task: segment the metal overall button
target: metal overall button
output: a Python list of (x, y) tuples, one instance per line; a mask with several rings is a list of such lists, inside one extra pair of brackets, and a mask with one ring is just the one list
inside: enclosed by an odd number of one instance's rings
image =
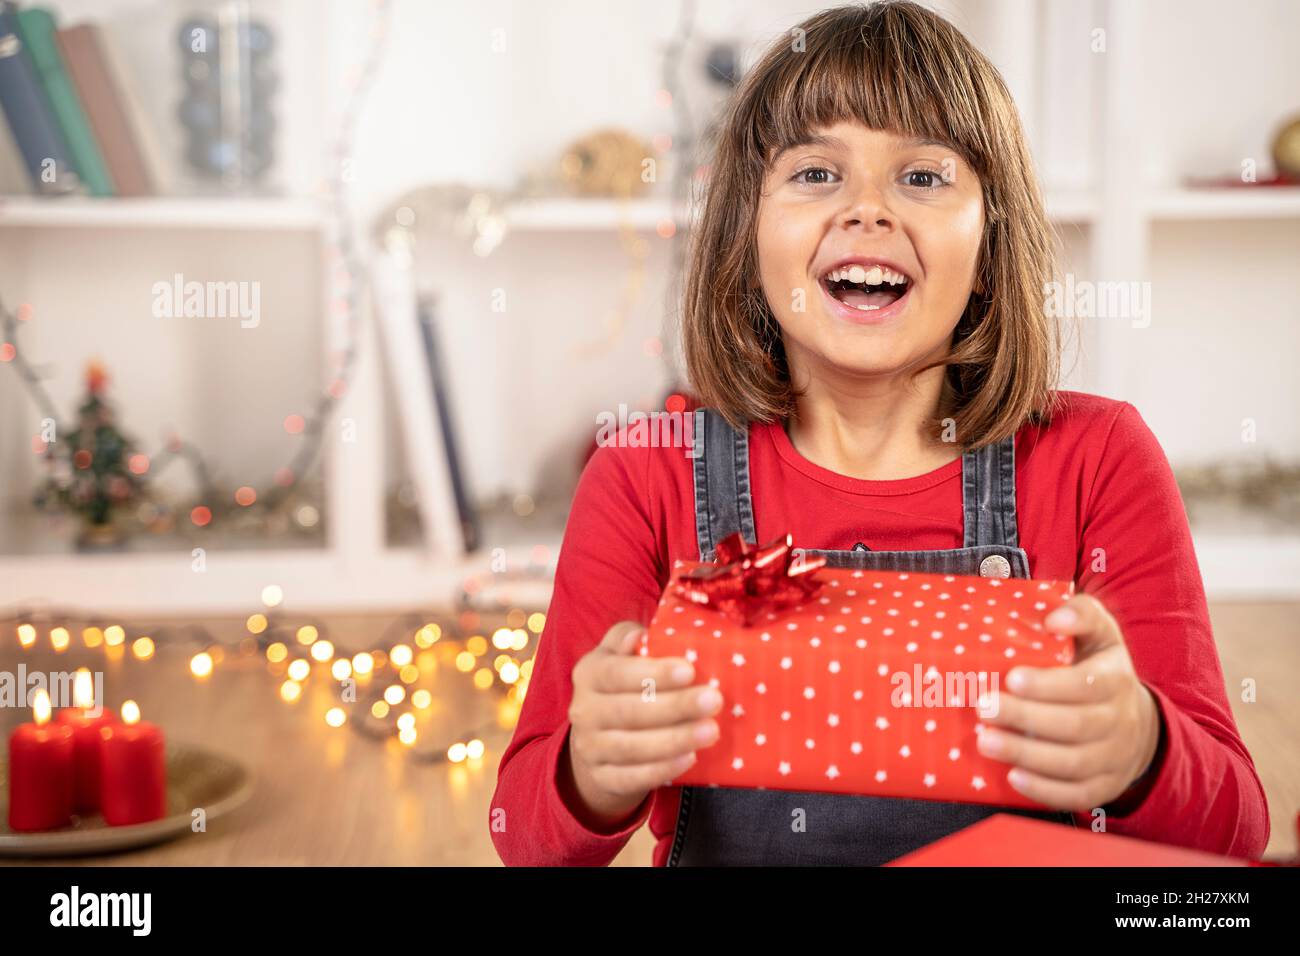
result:
[(1011, 574), (1011, 566), (1009, 561), (1001, 555), (990, 555), (982, 560), (979, 567), (980, 576), (987, 578), (1009, 578)]

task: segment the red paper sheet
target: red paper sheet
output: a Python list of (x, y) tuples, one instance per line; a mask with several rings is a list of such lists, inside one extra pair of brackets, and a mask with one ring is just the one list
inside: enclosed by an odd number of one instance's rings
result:
[(907, 867), (1008, 866), (1142, 867), (1147, 866), (1245, 866), (1247, 862), (1188, 849), (1008, 814), (997, 814), (888, 864)]

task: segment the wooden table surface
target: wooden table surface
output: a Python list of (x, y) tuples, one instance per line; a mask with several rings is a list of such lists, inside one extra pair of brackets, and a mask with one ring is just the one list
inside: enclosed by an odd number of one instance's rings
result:
[[(104, 669), (106, 697), (114, 707), (129, 696), (140, 702), (146, 718), (160, 724), (170, 740), (198, 745), (238, 757), (253, 771), (253, 797), (230, 817), (210, 822), (208, 831), (137, 851), (75, 860), (100, 865), (499, 865), (487, 826), (498, 760), (511, 732), (495, 724), (500, 693), (472, 690), (468, 677), (444, 666), (424, 679), (436, 702), (418, 726), (422, 740), (453, 740), (467, 728), (488, 726), (480, 735), (488, 748), (481, 761), (458, 765), (417, 760), (394, 740), (374, 741), (348, 727), (330, 728), (324, 721), (325, 710), (339, 703), (336, 686), (320, 664), (298, 703), (283, 703), (264, 657), (230, 658), (202, 683), (189, 676), (188, 662), (196, 647), (160, 645), (154, 660), (106, 662), (103, 652), (74, 648), (54, 655), (43, 632), (41, 649), (20, 652), (11, 634), (0, 635), (0, 670), (14, 671), (21, 660), (30, 670)], [(1267, 855), (1275, 859), (1297, 853), (1295, 814), (1300, 808), (1300, 770), (1295, 741), (1300, 702), (1292, 687), (1300, 669), (1300, 643), (1282, 635), (1294, 634), (1295, 604), (1237, 604), (1211, 607), (1233, 713), (1268, 793), (1274, 828)], [(342, 648), (356, 650), (373, 644), (392, 615), (330, 619), (330, 637)], [(653, 840), (643, 828), (618, 858), (618, 865), (649, 865)], [(6, 736), (29, 712), (0, 708), (0, 731)], [(204, 622), (224, 639), (239, 636), (243, 622)], [(1245, 703), (1237, 690), (1247, 677), (1259, 681), (1258, 701)], [(0, 864), (35, 862), (0, 859)]]
[[(229, 655), (208, 680), (198, 681), (189, 674), (189, 661), (198, 646), (160, 644), (153, 660), (137, 661), (128, 652), (116, 661), (107, 661), (103, 651), (82, 649), (74, 631), (73, 647), (65, 654), (53, 654), (42, 631), (41, 648), (21, 652), (9, 634), (0, 653), (0, 669), (15, 671), (20, 660), (31, 671), (69, 671), (83, 665), (103, 670), (106, 697), (113, 708), (129, 697), (141, 704), (145, 718), (162, 726), (169, 742), (197, 745), (239, 758), (251, 771), (255, 785), (250, 800), (231, 815), (209, 822), (207, 831), (136, 851), (58, 861), (104, 865), (500, 865), (488, 829), (489, 802), (494, 788), (497, 762), (511, 732), (499, 724), (500, 691), (476, 691), (467, 676), (444, 664), (418, 682), (434, 694), (434, 703), (416, 724), (421, 742), (454, 742), (472, 727), (488, 747), (483, 759), (459, 764), (417, 758), (394, 738), (373, 740), (350, 727), (332, 728), (323, 720), (327, 709), (340, 704), (338, 687), (323, 664), (317, 664), (300, 700), (290, 705), (278, 697), (282, 677), (273, 675), (264, 656)], [(342, 628), (332, 619), (330, 635), (342, 648), (363, 649), (365, 633), (378, 633), (373, 620)], [(649, 864), (651, 845), (647, 835), (626, 851), (619, 862)], [(7, 737), (17, 723), (31, 719), (29, 710), (0, 709), (0, 731)], [(353, 704), (349, 720), (361, 719), (369, 705)], [(41, 861), (0, 859), (0, 865), (31, 865)], [(222, 628), (238, 637), (238, 621)], [(352, 630), (353, 644), (337, 633)], [(362, 685), (357, 700), (365, 701), (368, 691)]]

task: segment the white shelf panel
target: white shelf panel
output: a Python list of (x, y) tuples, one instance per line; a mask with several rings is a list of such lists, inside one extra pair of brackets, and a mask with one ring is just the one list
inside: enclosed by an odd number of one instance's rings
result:
[(146, 198), (20, 197), (0, 197), (0, 228), (224, 229), (268, 231), (315, 231), (327, 223), (327, 208), (323, 201), (309, 198), (244, 198), (202, 197), (192, 198), (150, 197)]
[(1081, 190), (1046, 191), (1044, 201), (1049, 220), (1057, 224), (1082, 224), (1089, 223), (1096, 217), (1097, 205), (1095, 196), (1090, 192)]
[[(0, 558), (0, 580), (4, 580), (4, 607), (61, 608), (104, 614), (157, 614), (250, 613), (260, 609), (260, 591), (268, 584), (278, 584), (285, 593), (284, 613), (422, 606), (449, 606), (468, 576), (490, 580), (490, 554), (480, 552), (457, 560), (432, 560), (424, 551), (410, 548), (384, 550), (376, 556), (356, 557), (328, 550), (265, 552), (208, 552), (206, 572), (194, 573), (188, 551), (166, 554), (25, 556)], [(542, 608), (549, 602), (550, 581), (503, 582), (493, 589), (520, 603)], [(509, 555), (528, 554), (527, 546), (506, 549)], [(559, 543), (546, 542), (555, 554)]]
[(1153, 221), (1182, 220), (1240, 220), (1300, 218), (1300, 187), (1235, 187), (1197, 189), (1189, 188), (1161, 190), (1148, 195), (1143, 202), (1146, 215)]
[(681, 222), (693, 217), (684, 209), (678, 209), (675, 217), (669, 200), (648, 199), (618, 200), (611, 199), (550, 198), (517, 201), (506, 206), (506, 220), (510, 231), (604, 231), (627, 227), (640, 231), (651, 231), (668, 221)]
[(1193, 532), (1195, 548), (1209, 601), (1300, 600), (1300, 536), (1198, 534)]

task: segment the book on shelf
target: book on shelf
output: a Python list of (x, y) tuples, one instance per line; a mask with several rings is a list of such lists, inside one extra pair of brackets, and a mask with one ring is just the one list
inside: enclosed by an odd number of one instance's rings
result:
[(23, 40), (16, 5), (7, 2), (0, 6), (0, 110), (4, 113), (27, 172), (32, 189), (39, 194), (55, 195), (80, 191), (81, 182), (62, 130), (48, 100), (36, 65)]
[(21, 154), (8, 123), (0, 119), (0, 195), (30, 195), (32, 191), (30, 179)]
[[(60, 28), (50, 10), (38, 6), (21, 8), (11, 0), (0, 3), (0, 111), (5, 119), (5, 135), (0, 135), (0, 192), (46, 195), (83, 194), (99, 197), (153, 195), (161, 168), (160, 157), (139, 114), (139, 104), (122, 81), (123, 74), (105, 30), (93, 22)], [(15, 166), (25, 170), (24, 182), (14, 176)]]
[(39, 76), (46, 101), (68, 147), (73, 165), (91, 195), (100, 197), (114, 195), (113, 185), (81, 101), (66, 68), (57, 42), (54, 15), (40, 6), (19, 10), (15, 15), (19, 35)]
[(59, 30), (57, 40), (69, 74), (82, 102), (118, 195), (126, 198), (152, 194), (151, 176), (135, 125), (128, 113), (127, 103), (107, 58), (102, 30), (95, 24), (83, 24)]
[(370, 280), (375, 291), (375, 307), (388, 373), (392, 377), (404, 450), (420, 513), (425, 550), (433, 558), (457, 558), (466, 553), (469, 543), (456, 490), (455, 468), (449, 460), (437, 399), (434, 373), (424, 339), (418, 299), (410, 269), (395, 260), (391, 254), (376, 254), (370, 266)]
[(480, 528), (477, 514), (470, 500), (456, 434), (455, 419), (450, 400), (439, 341), (435, 299), (430, 295), (420, 295), (417, 300), (417, 314), (428, 374), (431, 381), (432, 396), (441, 436), (445, 462), (461, 527), (465, 551), (471, 552), (477, 549), (480, 538)]

